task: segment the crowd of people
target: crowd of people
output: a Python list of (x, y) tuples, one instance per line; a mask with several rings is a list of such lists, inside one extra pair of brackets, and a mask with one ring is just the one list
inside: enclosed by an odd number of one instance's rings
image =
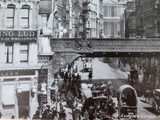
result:
[[(33, 117), (33, 119), (49, 119), (66, 120), (67, 118), (68, 111), (66, 110), (71, 109), (70, 113), (72, 117), (73, 120), (84, 120), (82, 119), (89, 120), (94, 120), (103, 118), (107, 117), (111, 117), (115, 111), (114, 104), (112, 99), (114, 90), (113, 86), (111, 82), (104, 83), (104, 82), (94, 84), (91, 82), (92, 86), (90, 89), (92, 92), (92, 97), (88, 98), (84, 96), (81, 84), (82, 83), (80, 74), (78, 72), (77, 67), (74, 67), (68, 64), (67, 69), (62, 69), (57, 72), (54, 77), (56, 81), (54, 81), (52, 85), (52, 90), (55, 92), (51, 92), (51, 100), (52, 100), (51, 104), (46, 103), (40, 104), (39, 103), (39, 107)], [(89, 81), (93, 81), (92, 80), (93, 74), (92, 70), (88, 72), (88, 77)], [(99, 93), (95, 95), (94, 91), (96, 90), (100, 91), (99, 92)], [(60, 83), (58, 80), (61, 80), (61, 85)], [(104, 112), (104, 116), (102, 115)]]

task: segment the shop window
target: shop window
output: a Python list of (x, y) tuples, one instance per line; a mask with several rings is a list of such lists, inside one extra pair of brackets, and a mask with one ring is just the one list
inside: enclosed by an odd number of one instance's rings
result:
[(26, 5), (23, 5), (21, 10), (20, 11), (20, 17), (21, 15), (20, 23), (22, 28), (29, 28), (29, 17), (30, 11), (29, 13), (30, 9), (30, 6)]
[(6, 63), (12, 63), (13, 61), (13, 44), (9, 43), (6, 43), (5, 47), (5, 51), (6, 61), (5, 59)]
[(6, 27), (9, 28), (13, 28), (14, 26), (15, 10), (15, 5), (11, 4), (10, 3), (7, 7), (6, 12)]
[(15, 96), (14, 98), (15, 92), (14, 85), (9, 84), (11, 85), (8, 84), (10, 83), (6, 83), (6, 84), (2, 86), (2, 93), (1, 91), (2, 96), (2, 100), (3, 106), (4, 108), (8, 106), (16, 104), (15, 103)]
[(20, 62), (28, 62), (28, 43), (21, 43), (20, 48)]

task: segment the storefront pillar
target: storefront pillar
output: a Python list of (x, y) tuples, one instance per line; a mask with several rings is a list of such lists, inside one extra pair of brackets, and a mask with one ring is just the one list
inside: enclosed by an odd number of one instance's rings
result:
[(36, 111), (38, 106), (37, 93), (37, 77), (33, 77), (35, 78), (31, 78), (30, 84), (29, 97), (29, 117), (31, 120)]
[[(2, 111), (2, 83), (3, 79), (0, 79), (0, 112), (3, 112)], [(1, 114), (2, 114), (3, 113), (1, 113)]]
[(18, 86), (18, 78), (16, 78), (15, 81), (15, 119), (18, 119), (19, 117), (19, 113), (18, 100), (18, 92), (17, 94)]

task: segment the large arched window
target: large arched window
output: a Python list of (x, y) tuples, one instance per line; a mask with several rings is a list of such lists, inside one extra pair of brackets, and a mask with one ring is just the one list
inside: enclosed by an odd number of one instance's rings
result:
[(10, 3), (7, 7), (6, 12), (6, 27), (9, 28), (14, 28), (14, 24), (15, 14), (15, 5), (11, 4)]
[(29, 18), (30, 10), (30, 6), (28, 5), (23, 5), (21, 9), (20, 10), (20, 24), (21, 28), (29, 28)]

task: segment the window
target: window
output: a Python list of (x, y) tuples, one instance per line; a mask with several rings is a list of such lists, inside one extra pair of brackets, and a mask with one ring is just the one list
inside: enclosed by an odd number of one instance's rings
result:
[(20, 46), (20, 62), (28, 62), (28, 43), (21, 43)]
[(22, 28), (28, 28), (29, 26), (29, 14), (30, 6), (26, 5), (23, 5), (21, 10), (20, 11), (21, 20), (20, 23)]
[(5, 51), (6, 61), (5, 59), (6, 63), (12, 63), (13, 61), (13, 44), (11, 43), (6, 43), (5, 47)]
[(14, 27), (14, 23), (15, 11), (15, 5), (11, 4), (10, 3), (7, 7), (6, 12), (6, 19), (7, 17), (6, 22), (6, 27), (9, 28), (13, 28)]

